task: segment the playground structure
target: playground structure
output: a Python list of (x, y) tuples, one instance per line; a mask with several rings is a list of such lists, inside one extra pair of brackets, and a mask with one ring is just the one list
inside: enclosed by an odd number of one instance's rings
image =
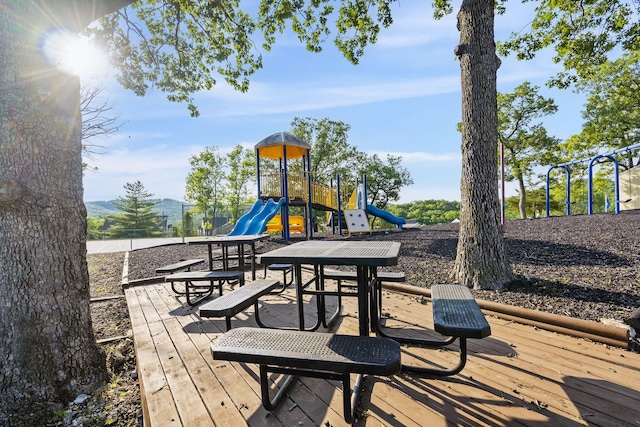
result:
[[(238, 220), (230, 235), (262, 233), (266, 231), (281, 232), (283, 237), (288, 241), (292, 232), (305, 233), (306, 238), (312, 238), (314, 229), (313, 210), (326, 211), (328, 217), (337, 217), (338, 234), (342, 234), (342, 220), (347, 209), (359, 209), (368, 214), (379, 217), (399, 227), (405, 224), (405, 220), (385, 211), (366, 204), (366, 176), (361, 187), (351, 182), (342, 183), (339, 176), (327, 186), (314, 182), (310, 159), (311, 145), (285, 132), (278, 132), (264, 139), (255, 145), (258, 198), (251, 210)], [(290, 215), (290, 207), (300, 207), (303, 215)], [(332, 220), (333, 231), (335, 234), (335, 224)]]
[(620, 187), (620, 180), (619, 163), (615, 155), (621, 153), (629, 153), (631, 150), (640, 148), (640, 144), (634, 144), (611, 152), (597, 155), (591, 158), (581, 159), (552, 166), (547, 170), (546, 187), (546, 216), (550, 217), (550, 174), (554, 169), (559, 168), (564, 169), (566, 176), (566, 215), (571, 215), (571, 171), (570, 166), (581, 163), (588, 163), (588, 175), (587, 182), (588, 188), (587, 211), (589, 215), (593, 214), (593, 204), (594, 200), (593, 191), (593, 167), (599, 160), (603, 159), (610, 160), (614, 166), (614, 211), (617, 215), (621, 210), (640, 209), (640, 167), (629, 168), (626, 172), (626, 186)]

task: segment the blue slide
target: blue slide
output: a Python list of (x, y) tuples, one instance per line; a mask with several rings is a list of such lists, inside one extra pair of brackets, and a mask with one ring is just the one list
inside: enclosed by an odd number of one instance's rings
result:
[(252, 209), (246, 214), (241, 217), (236, 224), (233, 229), (228, 235), (232, 236), (237, 235), (246, 235), (261, 234), (266, 231), (266, 223), (270, 220), (279, 212), (280, 208), (286, 200), (282, 197), (277, 203), (270, 199), (265, 203), (260, 200), (256, 201)]
[(398, 217), (394, 215), (389, 212), (368, 204), (366, 209), (368, 214), (381, 218), (389, 223), (396, 225), (398, 228), (402, 228), (402, 225), (406, 224), (406, 220), (404, 218)]
[(239, 218), (234, 227), (234, 228), (227, 234), (231, 236), (247, 234), (246, 231), (253, 217), (264, 208), (264, 202), (260, 199), (258, 199), (248, 213)]

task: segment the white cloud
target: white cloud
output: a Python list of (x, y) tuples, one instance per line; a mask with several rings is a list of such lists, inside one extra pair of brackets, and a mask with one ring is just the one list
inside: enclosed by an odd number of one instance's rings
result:
[[(89, 201), (102, 200), (110, 200), (125, 195), (123, 187), (127, 182), (141, 181), (147, 190), (159, 198), (172, 198), (180, 201), (184, 198), (185, 181), (190, 169), (189, 158), (203, 151), (204, 147), (200, 146), (172, 144), (164, 143), (142, 148), (132, 147), (114, 150), (97, 156), (96, 160), (89, 162), (91, 166), (98, 169), (86, 171), (83, 182), (85, 190), (84, 199)], [(219, 146), (219, 153), (224, 156), (230, 152), (235, 146)], [(252, 150), (256, 142), (240, 142), (243, 148)]]
[[(404, 79), (392, 82), (384, 81), (372, 82), (358, 85), (348, 84), (338, 86), (332, 85), (324, 86), (315, 82), (309, 82), (286, 84), (268, 84), (260, 82), (253, 82), (251, 91), (247, 94), (231, 96), (227, 90), (216, 89), (205, 94), (204, 102), (215, 103), (216, 108), (209, 108), (205, 105), (200, 106), (204, 117), (225, 117), (291, 113), (360, 105), (393, 100), (406, 99), (459, 91), (459, 75), (428, 78)], [(222, 107), (216, 101), (227, 101), (229, 104)]]
[(458, 37), (455, 14), (452, 14), (440, 20), (434, 19), (430, 8), (420, 8), (420, 10), (413, 11), (409, 14), (403, 14), (394, 19), (394, 22), (389, 29), (382, 30), (375, 46), (386, 49), (391, 48), (395, 49), (399, 48), (426, 45), (444, 39), (454, 39)]
[(141, 181), (147, 190), (158, 197), (182, 199), (184, 192), (184, 182), (189, 169), (189, 157), (200, 152), (203, 147), (177, 146), (163, 144), (158, 146), (135, 149), (135, 147), (111, 151), (98, 157), (91, 165), (97, 167), (97, 171), (87, 171), (84, 178), (85, 200), (110, 200), (124, 195), (123, 186), (128, 182)]
[(395, 152), (375, 150), (367, 150), (367, 154), (377, 154), (379, 157), (384, 158), (389, 155), (402, 157), (402, 164), (412, 164), (419, 163), (417, 164), (434, 163), (441, 164), (445, 162), (451, 162), (459, 165), (461, 160), (461, 154), (456, 152), (450, 153), (440, 153), (418, 152)]

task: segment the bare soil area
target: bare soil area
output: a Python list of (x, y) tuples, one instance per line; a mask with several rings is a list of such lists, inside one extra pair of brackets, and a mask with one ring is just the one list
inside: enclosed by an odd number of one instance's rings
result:
[[(640, 304), (640, 210), (614, 215), (606, 214), (511, 221), (506, 224), (505, 239), (507, 250), (517, 278), (505, 291), (473, 291), (476, 298), (588, 320), (614, 319), (622, 320), (630, 315)], [(96, 338), (100, 340), (125, 336), (101, 345), (106, 353), (112, 381), (101, 390), (96, 391), (84, 403), (70, 405), (63, 418), (51, 425), (118, 426), (132, 426), (141, 424), (141, 410), (127, 307), (123, 297), (93, 302), (91, 306)], [(374, 233), (342, 237), (330, 234), (319, 234), (313, 237), (320, 239), (390, 240), (402, 242), (400, 264), (390, 270), (405, 271), (408, 284), (425, 287), (448, 281), (455, 261), (459, 224), (442, 224), (416, 229), (378, 231)], [(155, 268), (187, 258), (207, 258), (205, 245), (173, 245), (133, 251), (129, 257), (129, 280), (155, 276)], [(92, 298), (122, 296), (121, 282), (124, 253), (88, 255)], [(274, 236), (257, 247), (263, 252), (288, 243)]]

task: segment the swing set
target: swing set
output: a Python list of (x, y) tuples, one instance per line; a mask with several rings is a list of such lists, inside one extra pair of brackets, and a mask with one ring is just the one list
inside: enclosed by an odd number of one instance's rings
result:
[[(627, 191), (623, 191), (625, 200), (621, 200), (620, 193), (620, 180), (619, 163), (615, 157), (616, 154), (623, 153), (628, 153), (634, 149), (640, 148), (640, 144), (635, 144), (607, 153), (597, 155), (591, 158), (581, 159), (552, 166), (547, 170), (546, 189), (546, 216), (550, 217), (550, 173), (555, 169), (559, 168), (565, 170), (566, 180), (566, 216), (571, 215), (571, 171), (570, 166), (588, 162), (588, 189), (587, 212), (589, 215), (593, 214), (593, 168), (594, 164), (609, 160), (614, 164), (614, 211), (616, 214), (620, 213), (621, 207), (620, 205), (636, 201), (640, 195), (638, 191), (634, 191), (634, 188), (639, 186), (633, 183), (640, 178), (640, 174), (634, 172), (633, 178), (631, 168), (627, 169)], [(632, 209), (635, 207), (628, 207)]]

